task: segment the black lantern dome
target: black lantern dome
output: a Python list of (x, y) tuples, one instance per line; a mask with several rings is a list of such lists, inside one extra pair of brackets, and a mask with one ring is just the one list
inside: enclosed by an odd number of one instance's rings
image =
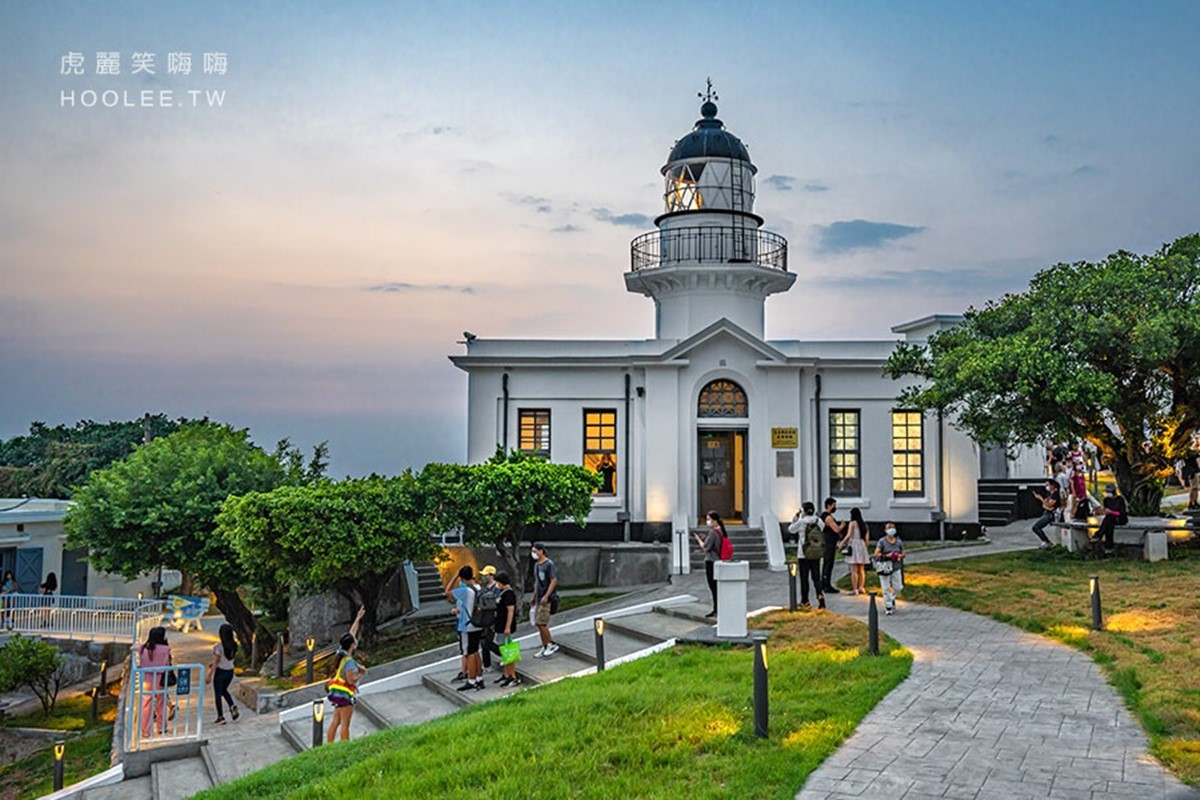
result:
[[(756, 171), (745, 146), (739, 138), (725, 129), (722, 121), (716, 117), (718, 109), (713, 100), (706, 100), (701, 107), (701, 119), (696, 122), (694, 130), (677, 141), (674, 145), (667, 159), (668, 164), (682, 160), (704, 158), (725, 158), (744, 161), (752, 171)], [(668, 169), (664, 165), (663, 173)]]

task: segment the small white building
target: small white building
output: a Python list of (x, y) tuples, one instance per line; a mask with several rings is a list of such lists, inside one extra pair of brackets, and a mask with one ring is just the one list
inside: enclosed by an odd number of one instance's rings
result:
[[(764, 329), (764, 299), (793, 287), (786, 239), (765, 229), (754, 209), (756, 169), (743, 143), (718, 120), (716, 104), (706, 101), (693, 131), (675, 143), (664, 167), (663, 213), (654, 221), (658, 229), (633, 239), (625, 287), (654, 301), (656, 336), (649, 340), (492, 340), (468, 337), (465, 354), (450, 359), (468, 374), (468, 462), (485, 461), (500, 446), (544, 455), (554, 462), (577, 463), (605, 475), (584, 531), (569, 525), (554, 532), (565, 538), (618, 541), (672, 541), (674, 547), (690, 547), (685, 531), (714, 509), (732, 523), (764, 530), (771, 567), (784, 564), (779, 528), (789, 523), (802, 501), (837, 497), (841, 519), (857, 506), (871, 526), (893, 519), (910, 539), (978, 531), (977, 483), (982, 463), (995, 465), (1006, 478), (1005, 459), (997, 462), (939, 416), (894, 408), (902, 384), (882, 375), (881, 368), (897, 341), (768, 341)], [(907, 341), (920, 341), (962, 319), (955, 315), (935, 315), (896, 324), (891, 330)], [(1021, 465), (1019, 472), (1038, 475), (1037, 465)], [(684, 570), (684, 558), (671, 559)]]
[(62, 523), (71, 504), (68, 500), (28, 498), (14, 499), (0, 499), (0, 577), (9, 570), (13, 571), (20, 593), (36, 593), (49, 574), (54, 573), (58, 585), (55, 593), (61, 595), (105, 597), (136, 597), (139, 591), (151, 597), (151, 577), (144, 577), (129, 583), (120, 576), (99, 571), (86, 562), (87, 548), (70, 549)]

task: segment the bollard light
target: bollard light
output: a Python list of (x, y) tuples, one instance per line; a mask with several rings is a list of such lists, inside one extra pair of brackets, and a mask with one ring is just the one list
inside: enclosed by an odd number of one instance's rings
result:
[(753, 641), (755, 654), (754, 663), (754, 728), (755, 736), (759, 738), (768, 738), (768, 678), (767, 641), (765, 636), (755, 636)]
[(313, 700), (312, 713), (312, 747), (318, 747), (323, 743), (323, 734), (324, 699)]
[(99, 687), (101, 695), (107, 693), (107, 660), (102, 660), (100, 667)]
[(596, 660), (596, 667), (597, 671), (604, 671), (606, 667), (606, 662), (604, 646), (604, 642), (605, 620), (597, 616), (594, 620), (594, 629)]
[(252, 632), (250, 665), (250, 672), (257, 672), (258, 651), (257, 630)]
[(277, 636), (277, 678), (283, 678), (284, 674), (284, 636), (281, 631)]
[(796, 589), (798, 570), (798, 564), (795, 560), (788, 564), (789, 579), (788, 583), (789, 591), (789, 611), (794, 613), (797, 609), (797, 587)]
[(138, 591), (137, 594), (137, 600), (142, 601), (144, 596), (142, 591)]
[(877, 596), (877, 592), (871, 591), (869, 597), (868, 632), (869, 636), (868, 649), (869, 654), (875, 656), (879, 656), (879, 643), (878, 612), (876, 600)]
[(1092, 617), (1092, 626), (1093, 630), (1099, 631), (1103, 630), (1103, 626), (1099, 580), (1098, 575), (1093, 575), (1089, 577), (1089, 582)]
[(310, 684), (314, 682), (313, 662), (314, 656), (314, 651), (316, 640), (312, 637), (306, 638), (306, 684)]
[(91, 704), (91, 718), (94, 723), (98, 720), (98, 709), (100, 692), (99, 687), (94, 687), (90, 690)]
[(64, 784), (64, 764), (65, 740), (55, 740), (53, 749), (54, 757), (53, 780), (53, 787), (54, 791), (62, 791)]

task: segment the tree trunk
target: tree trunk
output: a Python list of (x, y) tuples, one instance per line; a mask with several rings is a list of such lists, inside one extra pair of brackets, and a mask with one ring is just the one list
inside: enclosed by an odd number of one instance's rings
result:
[(1164, 490), (1162, 481), (1158, 476), (1155, 465), (1145, 462), (1132, 463), (1122, 455), (1118, 454), (1113, 460), (1113, 468), (1120, 493), (1126, 497), (1129, 505), (1129, 513), (1133, 516), (1157, 516), (1160, 512)]
[[(254, 633), (258, 627), (257, 619), (245, 605), (236, 590), (213, 589), (213, 593), (216, 598), (216, 604), (227, 622), (232, 626), (238, 639), (244, 647), (248, 647)], [(260, 652), (266, 652), (261, 646), (271, 640), (267, 634), (260, 638)]]
[(195, 588), (195, 579), (192, 573), (181, 569), (181, 580), (180, 593), (184, 596), (194, 596)]

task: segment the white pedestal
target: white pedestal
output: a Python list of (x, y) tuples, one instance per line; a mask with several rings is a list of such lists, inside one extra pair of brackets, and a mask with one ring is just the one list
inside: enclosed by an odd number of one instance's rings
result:
[(1144, 552), (1145, 561), (1153, 562), (1168, 559), (1168, 534), (1164, 531), (1147, 531), (1145, 535)]
[(749, 563), (745, 561), (717, 561), (714, 565), (714, 576), (716, 581), (718, 602), (717, 637), (742, 638), (747, 637), (747, 588), (749, 577)]

